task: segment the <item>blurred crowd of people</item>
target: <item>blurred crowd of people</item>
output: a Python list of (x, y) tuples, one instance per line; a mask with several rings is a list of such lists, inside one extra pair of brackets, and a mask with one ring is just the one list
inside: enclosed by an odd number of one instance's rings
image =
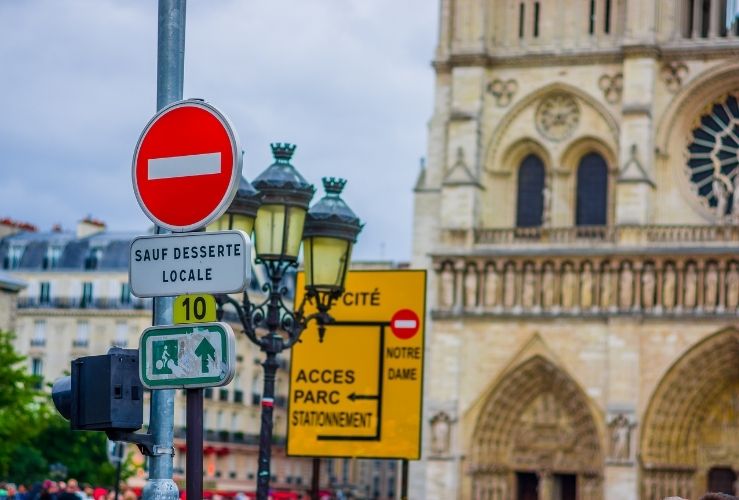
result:
[(99, 487), (95, 487), (87, 483), (80, 485), (76, 479), (70, 479), (66, 481), (54, 481), (49, 479), (30, 485), (0, 482), (0, 500), (138, 500), (136, 493), (127, 485), (121, 481), (117, 498), (115, 498), (115, 490)]

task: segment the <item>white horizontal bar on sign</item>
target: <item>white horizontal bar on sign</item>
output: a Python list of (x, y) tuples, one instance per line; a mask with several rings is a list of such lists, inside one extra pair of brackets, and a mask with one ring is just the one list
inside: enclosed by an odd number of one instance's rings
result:
[(152, 180), (194, 176), (216, 174), (221, 173), (221, 152), (211, 153), (148, 159), (148, 180)]
[(397, 328), (416, 328), (418, 323), (414, 320), (396, 320), (394, 323), (394, 327)]

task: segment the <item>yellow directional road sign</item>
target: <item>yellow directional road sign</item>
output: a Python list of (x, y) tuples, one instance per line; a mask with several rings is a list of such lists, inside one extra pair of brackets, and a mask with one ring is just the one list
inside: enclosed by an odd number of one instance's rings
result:
[[(292, 350), (288, 415), (287, 454), (294, 456), (339, 456), (418, 459), (420, 455), (426, 273), (420, 270), (387, 271), (351, 271), (347, 277), (346, 292), (330, 311), (337, 323), (327, 326), (323, 342), (319, 342), (317, 327), (312, 323)], [(304, 279), (302, 272), (298, 277), (296, 303), (300, 303)]]

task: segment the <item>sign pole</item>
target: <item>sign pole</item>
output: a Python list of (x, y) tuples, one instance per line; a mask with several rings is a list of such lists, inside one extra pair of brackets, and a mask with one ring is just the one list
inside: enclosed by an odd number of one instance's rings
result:
[(203, 467), (203, 388), (186, 389), (186, 440), (187, 444), (186, 463), (186, 498), (191, 499), (203, 499), (203, 479), (202, 475)]
[(320, 477), (321, 459), (315, 456), (312, 460), (312, 481), (311, 500), (320, 500)]
[[(159, 0), (158, 9), (157, 103), (157, 110), (161, 109), (171, 102), (181, 100), (183, 95), (186, 5), (186, 0)], [(155, 446), (155, 455), (150, 458), (149, 467), (149, 478), (143, 492), (144, 500), (178, 500), (179, 492), (176, 484), (172, 478), (173, 472), (174, 404), (175, 390), (157, 390), (151, 392), (150, 430)], [(154, 298), (153, 313), (153, 325), (164, 325), (172, 323), (173, 297), (168, 297)], [(161, 232), (161, 228), (157, 228), (157, 233)]]
[(401, 462), (402, 471), (401, 472), (401, 500), (408, 500), (408, 484), (409, 464), (409, 460), (404, 458)]

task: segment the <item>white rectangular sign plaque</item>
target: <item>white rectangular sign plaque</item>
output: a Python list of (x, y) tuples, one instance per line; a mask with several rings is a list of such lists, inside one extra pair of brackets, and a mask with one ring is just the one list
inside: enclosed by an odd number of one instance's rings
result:
[(248, 285), (250, 276), (251, 244), (247, 235), (241, 231), (219, 231), (192, 233), (140, 236), (134, 239), (130, 247), (129, 280), (132, 295), (140, 297), (172, 296), (197, 293), (231, 293), (243, 291)]

